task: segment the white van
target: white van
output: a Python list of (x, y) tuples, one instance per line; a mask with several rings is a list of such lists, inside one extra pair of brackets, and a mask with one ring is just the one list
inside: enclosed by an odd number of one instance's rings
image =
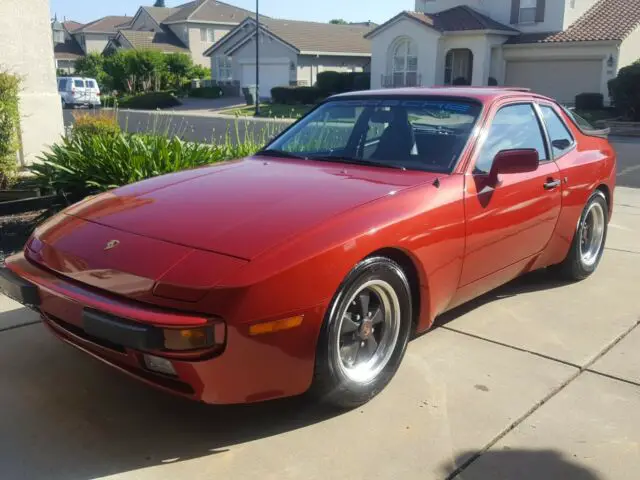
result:
[(100, 90), (96, 80), (91, 78), (71, 77), (58, 77), (58, 89), (61, 99), (63, 108), (74, 108), (77, 106), (87, 106), (92, 108), (101, 106), (100, 94)]

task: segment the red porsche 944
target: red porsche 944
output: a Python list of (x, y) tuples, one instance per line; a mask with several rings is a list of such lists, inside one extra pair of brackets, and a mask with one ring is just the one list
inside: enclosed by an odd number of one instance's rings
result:
[(62, 340), (141, 381), (170, 392), (212, 404), (248, 403), (306, 393), (341, 407), (353, 407), (368, 401), (388, 384), (401, 364), (411, 334), (428, 330), (438, 315), (528, 272), (544, 268), (571, 281), (584, 279), (596, 270), (603, 254), (615, 188), (616, 156), (606, 134), (552, 100), (521, 89), (456, 87), (355, 92), (329, 98), (251, 157), (143, 181), (84, 200), (47, 221), (34, 232), (23, 252), (7, 259), (0, 275), (0, 286), (10, 296), (39, 310), (48, 328)]

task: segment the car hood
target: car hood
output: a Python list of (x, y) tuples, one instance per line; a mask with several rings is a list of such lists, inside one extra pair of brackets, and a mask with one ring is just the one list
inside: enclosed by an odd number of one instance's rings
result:
[(247, 159), (155, 178), (121, 188), (85, 201), (69, 209), (66, 213), (84, 220), (122, 231), (180, 245), (250, 260), (262, 252), (346, 211), (420, 183), (432, 181), (436, 175), (423, 172), (395, 170), (377, 167), (367, 167), (325, 162), (253, 157)]

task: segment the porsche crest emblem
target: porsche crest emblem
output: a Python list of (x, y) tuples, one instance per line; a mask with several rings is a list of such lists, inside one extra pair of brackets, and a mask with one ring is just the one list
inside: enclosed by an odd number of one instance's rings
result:
[(105, 252), (106, 251), (110, 250), (116, 247), (120, 244), (120, 241), (116, 240), (112, 240), (108, 242), (104, 248)]

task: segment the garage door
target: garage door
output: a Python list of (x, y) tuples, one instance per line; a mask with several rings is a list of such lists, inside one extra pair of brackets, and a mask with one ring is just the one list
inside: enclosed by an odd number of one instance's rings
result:
[[(270, 97), (272, 88), (279, 86), (288, 86), (290, 75), (288, 64), (260, 64), (260, 97)], [(256, 73), (255, 63), (253, 64), (245, 64), (242, 68), (242, 86), (255, 85)]]
[(602, 62), (598, 60), (555, 60), (551, 61), (508, 61), (506, 71), (506, 85), (509, 86), (530, 88), (535, 92), (554, 98), (561, 102), (573, 103), (576, 95), (580, 93), (601, 91), (601, 84)]

